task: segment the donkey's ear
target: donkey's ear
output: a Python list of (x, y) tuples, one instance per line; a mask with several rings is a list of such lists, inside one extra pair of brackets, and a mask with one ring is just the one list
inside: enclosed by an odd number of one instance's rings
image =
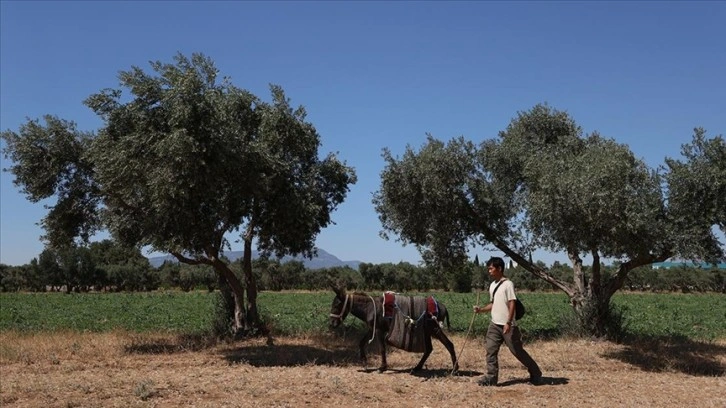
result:
[(335, 293), (337, 297), (341, 298), (345, 298), (346, 294), (346, 290), (344, 286), (339, 283), (336, 283), (331, 280), (330, 279), (329, 284)]
[(329, 275), (326, 279), (326, 284), (337, 294), (339, 290), (339, 289), (332, 278)]

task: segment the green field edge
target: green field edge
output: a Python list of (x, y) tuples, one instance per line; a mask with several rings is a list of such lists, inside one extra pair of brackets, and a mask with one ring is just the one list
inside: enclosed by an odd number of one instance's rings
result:
[[(24, 333), (73, 331), (78, 332), (99, 332), (126, 331), (132, 333), (160, 333), (190, 337), (208, 334), (213, 323), (217, 294), (204, 291), (159, 291), (140, 293), (89, 293), (85, 294), (39, 293), (0, 293), (0, 330)], [(612, 302), (623, 310), (627, 337), (681, 341), (685, 339), (710, 342), (726, 340), (726, 297), (722, 294), (638, 293), (617, 293)], [(332, 292), (260, 292), (258, 300), (259, 313), (273, 336), (310, 336), (330, 333), (345, 336), (356, 336), (364, 332), (363, 323), (350, 316), (339, 330), (331, 332), (328, 325)], [(562, 293), (523, 292), (518, 295), (527, 307), (527, 314), (520, 324), (524, 336), (531, 340), (544, 340), (563, 336), (562, 324), (572, 312), (567, 297)], [(412, 295), (432, 295), (449, 308), (451, 328), (447, 330), (457, 335), (483, 336), (489, 321), (488, 315), (477, 315), (470, 330), (472, 319), (472, 309), (477, 297), (476, 293), (426, 292)], [(486, 294), (481, 294), (479, 304), (486, 304)], [(369, 294), (380, 295), (377, 291)]]

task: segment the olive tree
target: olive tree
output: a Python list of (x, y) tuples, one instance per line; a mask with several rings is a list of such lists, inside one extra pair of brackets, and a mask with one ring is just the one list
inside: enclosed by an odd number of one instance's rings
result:
[[(607, 336), (611, 296), (623, 286), (628, 273), (635, 268), (677, 256), (715, 261), (724, 258), (724, 250), (711, 229), (717, 225), (724, 229), (724, 167), (726, 163), (723, 138), (706, 139), (703, 130), (697, 130), (692, 144), (684, 148), (685, 161), (670, 160), (658, 169), (650, 168), (624, 145), (594, 133), (586, 135), (568, 114), (545, 105), (538, 105), (528, 111), (519, 113), (497, 137), (477, 144), (460, 137), (445, 143), (430, 135), (418, 152), (409, 145), (400, 159), (384, 148), (383, 155), (386, 165), (382, 174), (380, 190), (374, 194), (373, 202), (383, 227), (383, 235), (395, 234), (405, 243), (416, 245), (425, 257), (440, 262), (452, 262), (465, 257), (468, 249), (477, 245), (493, 246), (533, 274), (566, 293), (573, 307), (581, 316), (586, 312), (592, 335)], [(572, 264), (573, 281), (564, 280), (541, 264), (532, 262), (530, 255), (536, 249), (565, 253)], [(618, 260), (618, 269), (611, 275), (603, 275), (600, 262), (606, 258)], [(592, 258), (589, 277), (583, 271), (584, 256)]]
[[(15, 164), (10, 170), (16, 176), (15, 183), (33, 200), (58, 195), (58, 202), (43, 221), (49, 243), (61, 245), (78, 238), (87, 239), (94, 231), (105, 227), (118, 242), (173, 254), (181, 263), (210, 265), (231, 286), (235, 307), (233, 328), (238, 332), (259, 326), (256, 285), (251, 265), (253, 239), (262, 253), (314, 256), (316, 235), (331, 222), (331, 214), (344, 200), (351, 184), (356, 182), (355, 171), (332, 154), (319, 158), (320, 137), (301, 106), (293, 109), (280, 86), (271, 86), (272, 100), (266, 103), (248, 91), (235, 87), (228, 78), (218, 79), (218, 71), (210, 59), (198, 53), (189, 58), (178, 53), (173, 63), (151, 62), (151, 74), (136, 66), (119, 74), (121, 89), (106, 89), (90, 96), (85, 102), (105, 123), (94, 135), (78, 132), (73, 123), (48, 116), (44, 127), (39, 121), (30, 121), (17, 132), (2, 132), (7, 144), (5, 153)], [(238, 231), (244, 244), (243, 269), (244, 285), (222, 256), (229, 245), (224, 235)]]

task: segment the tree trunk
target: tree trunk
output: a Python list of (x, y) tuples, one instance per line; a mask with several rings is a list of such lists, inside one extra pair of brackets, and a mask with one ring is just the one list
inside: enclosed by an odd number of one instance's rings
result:
[(637, 267), (663, 261), (671, 256), (669, 250), (657, 255), (647, 254), (638, 256), (620, 265), (615, 275), (608, 279), (603, 279), (601, 271), (599, 253), (594, 249), (592, 252), (593, 258), (592, 273), (587, 290), (587, 294), (580, 308), (574, 307), (580, 317), (583, 328), (593, 336), (599, 338), (611, 338), (619, 336), (622, 322), (616, 320), (622, 317), (611, 306), (612, 297), (622, 287), (629, 272)]
[(579, 313), (584, 303), (587, 302), (585, 294), (586, 293), (586, 289), (584, 273), (582, 269), (582, 260), (575, 250), (568, 250), (568, 257), (572, 263), (573, 271), (574, 290), (568, 294), (570, 298), (570, 303), (574, 310)]
[(252, 270), (251, 260), (252, 256), (252, 243), (251, 238), (246, 237), (244, 240), (243, 265), (242, 266), (247, 294), (247, 314), (246, 316), (248, 325), (254, 329), (261, 329), (262, 325), (259, 316), (257, 305), (257, 285)]
[(580, 311), (584, 327), (594, 338), (603, 339), (611, 337), (618, 333), (609, 333), (607, 328), (609, 323), (618, 323), (612, 322), (611, 309), (610, 305), (612, 296), (601, 291), (597, 292), (591, 291), (586, 298), (584, 307)]
[(232, 292), (235, 306), (232, 329), (235, 336), (245, 332), (246, 326), (244, 307), (244, 290), (240, 281), (234, 273), (225, 262), (221, 261), (218, 256), (218, 251), (214, 249), (207, 249), (205, 258), (190, 259), (177, 252), (171, 252), (179, 261), (191, 265), (198, 265), (202, 264), (211, 265), (228, 284)]
[(246, 323), (244, 309), (244, 290), (238, 278), (234, 274), (227, 264), (215, 257), (212, 262), (213, 266), (224, 278), (229, 285), (233, 295), (235, 307), (234, 309), (233, 324), (232, 328), (235, 335), (243, 334), (246, 329)]

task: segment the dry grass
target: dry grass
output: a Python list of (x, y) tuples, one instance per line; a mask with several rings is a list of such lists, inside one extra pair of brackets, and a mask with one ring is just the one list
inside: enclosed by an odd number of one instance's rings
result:
[[(168, 335), (140, 335), (121, 332), (105, 334), (66, 333), (29, 335), (2, 331), (0, 335), (0, 406), (5, 407), (115, 407), (140, 406), (256, 407), (343, 406), (456, 407), (513, 406), (524, 407), (559, 406), (624, 406), (674, 406), (725, 407), (726, 403), (724, 368), (726, 364), (726, 341), (708, 344), (687, 343), (675, 344), (652, 342), (630, 345), (581, 341), (559, 341), (530, 343), (525, 346), (544, 370), (545, 384), (537, 387), (528, 384), (526, 370), (503, 348), (500, 354), (500, 387), (480, 388), (475, 382), (485, 369), (484, 352), (480, 339), (469, 339), (460, 362), (461, 374), (450, 376), (451, 361), (443, 346), (437, 343), (424, 371), (415, 375), (408, 372), (421, 356), (398, 351), (389, 353), (390, 371), (377, 373), (378, 355), (371, 353), (370, 367), (363, 367), (356, 358), (356, 340), (331, 337), (257, 339), (208, 346), (202, 339), (180, 338)], [(458, 350), (464, 343), (464, 338), (453, 336)]]

